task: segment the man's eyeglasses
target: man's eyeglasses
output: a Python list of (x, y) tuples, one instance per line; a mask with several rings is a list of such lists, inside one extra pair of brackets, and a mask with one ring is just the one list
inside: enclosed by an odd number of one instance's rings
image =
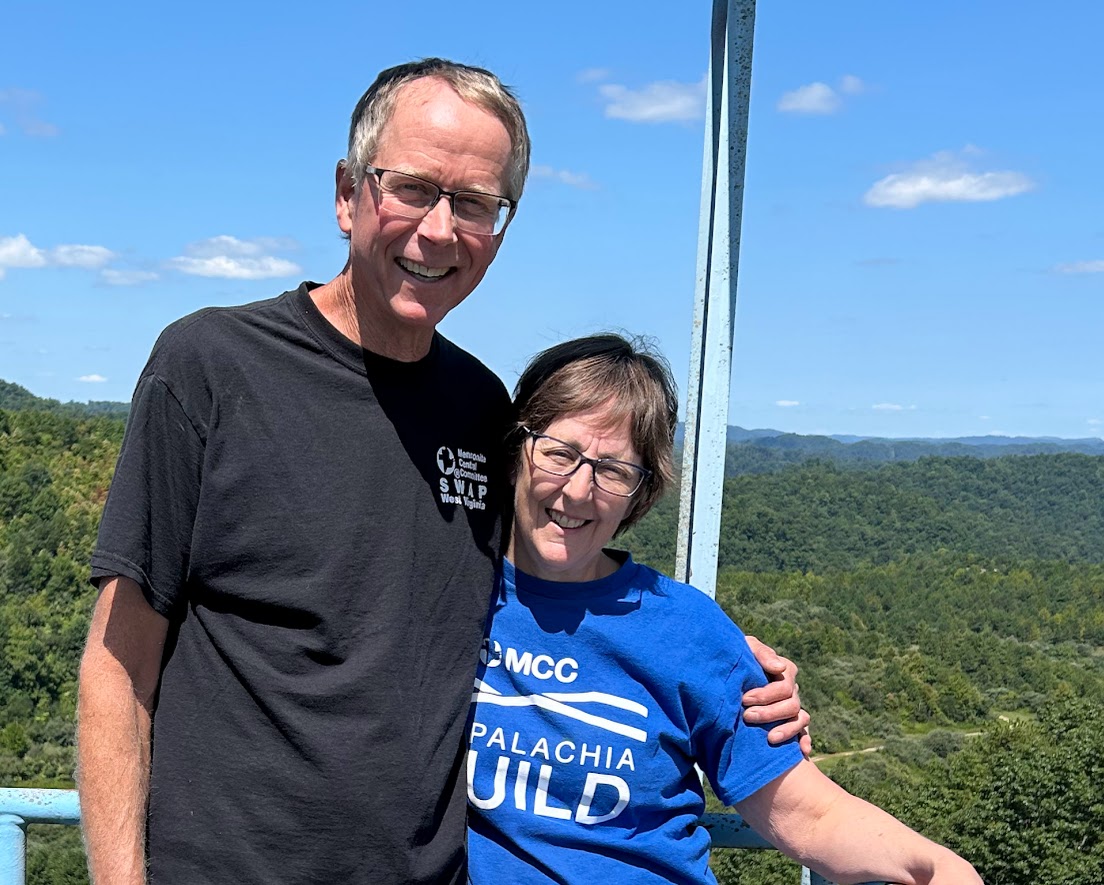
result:
[(442, 197), (447, 197), (451, 205), (454, 227), (459, 230), (483, 236), (496, 236), (503, 232), (512, 217), (517, 205), (516, 201), (497, 195), (473, 191), (447, 192), (433, 182), (398, 171), (366, 166), (364, 171), (376, 176), (379, 183), (380, 203), (394, 214), (413, 219), (422, 219), (435, 207)]
[(648, 469), (634, 463), (608, 458), (591, 459), (585, 456), (574, 446), (556, 438), (534, 432), (524, 426), (522, 430), (529, 436), (527, 441), (530, 460), (537, 469), (558, 477), (571, 477), (584, 463), (592, 467), (592, 482), (602, 491), (620, 497), (629, 497), (637, 492), (647, 477), (653, 472)]

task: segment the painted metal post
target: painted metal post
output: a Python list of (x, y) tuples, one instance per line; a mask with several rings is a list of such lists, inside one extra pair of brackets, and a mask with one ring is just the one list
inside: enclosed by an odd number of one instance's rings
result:
[(32, 823), (36, 824), (43, 823), (73, 825), (79, 824), (80, 818), (79, 800), (76, 790), (63, 790), (0, 788), (0, 885), (24, 885), (26, 869), (26, 825)]
[(25, 885), (26, 841), (25, 821), (16, 814), (0, 813), (0, 885)]
[(715, 593), (726, 444), (745, 164), (755, 10), (755, 0), (714, 0), (708, 82), (710, 87), (704, 153), (696, 289), (685, 431), (676, 568), (677, 579), (693, 584), (712, 597)]

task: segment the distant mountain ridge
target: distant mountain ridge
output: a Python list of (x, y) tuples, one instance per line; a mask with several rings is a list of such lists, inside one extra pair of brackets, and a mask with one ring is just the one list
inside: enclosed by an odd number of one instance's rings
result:
[[(726, 474), (730, 476), (774, 472), (791, 465), (813, 460), (824, 460), (846, 465), (860, 466), (896, 462), (910, 462), (925, 457), (955, 457), (992, 458), (1014, 455), (1027, 455), (1071, 453), (1104, 456), (1104, 439), (1082, 438), (981, 436), (948, 438), (885, 438), (848, 435), (801, 435), (764, 428), (750, 430), (737, 426), (728, 426), (727, 438)], [(676, 443), (681, 445), (684, 427), (680, 424), (676, 433)]]
[(129, 404), (109, 401), (89, 401), (84, 403), (72, 401), (65, 403), (52, 399), (38, 397), (20, 385), (0, 379), (0, 408), (9, 411), (39, 411), (72, 417), (99, 417), (126, 418), (129, 413)]
[[(950, 457), (959, 456), (988, 458), (1014, 454), (1020, 455), (1070, 453), (1104, 455), (1104, 439), (1088, 438), (981, 436), (946, 438), (884, 438), (842, 434), (824, 435), (802, 435), (767, 428), (747, 429), (730, 424), (727, 429), (729, 474), (771, 472), (789, 464), (818, 459), (857, 464), (915, 460), (928, 456)], [(108, 401), (66, 402), (36, 396), (20, 385), (0, 379), (0, 409), (11, 411), (41, 411), (74, 417), (111, 417), (125, 419), (129, 413), (129, 403)], [(676, 443), (681, 446), (684, 427), (680, 421), (676, 431)]]

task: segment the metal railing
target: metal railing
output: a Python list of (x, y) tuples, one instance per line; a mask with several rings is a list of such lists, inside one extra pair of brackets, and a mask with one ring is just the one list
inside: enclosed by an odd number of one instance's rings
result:
[[(0, 788), (0, 885), (25, 885), (26, 873), (26, 828), (30, 824), (78, 825), (81, 819), (77, 790)], [(710, 832), (714, 848), (764, 849), (773, 850), (773, 846), (754, 831), (736, 814), (707, 814), (702, 816), (702, 823)], [(813, 872), (802, 870), (802, 885), (832, 885), (829, 881)]]
[(77, 825), (80, 821), (79, 801), (76, 790), (0, 788), (0, 885), (25, 885), (26, 869), (26, 827), (30, 824), (48, 824)]

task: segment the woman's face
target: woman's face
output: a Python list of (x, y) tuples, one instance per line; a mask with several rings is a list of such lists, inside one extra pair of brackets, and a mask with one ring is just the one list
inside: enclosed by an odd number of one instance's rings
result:
[[(518, 463), (515, 490), (515, 513), (509, 556), (517, 567), (530, 575), (552, 581), (573, 582), (593, 580), (605, 576), (611, 569), (602, 552), (631, 508), (633, 498), (618, 497), (603, 491), (593, 484), (592, 466), (583, 463), (570, 478), (551, 475), (534, 466), (530, 457), (530, 441), (525, 441)], [(616, 425), (611, 424), (606, 405), (558, 418), (539, 432), (570, 444), (589, 458), (609, 458), (640, 464), (640, 457), (633, 447), (628, 417)]]

